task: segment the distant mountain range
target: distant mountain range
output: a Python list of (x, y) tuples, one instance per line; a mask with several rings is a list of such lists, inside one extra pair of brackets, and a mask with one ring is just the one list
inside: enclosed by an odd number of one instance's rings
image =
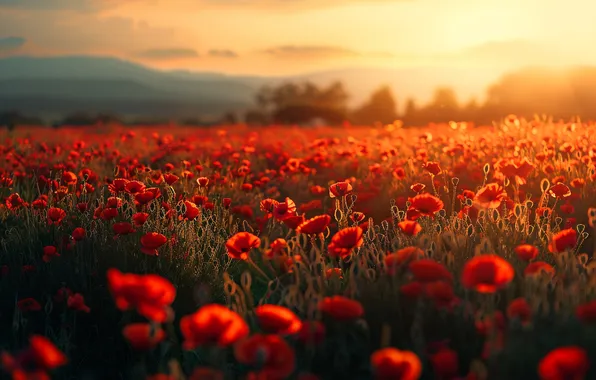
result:
[(0, 111), (13, 110), (44, 117), (76, 112), (105, 112), (128, 116), (175, 117), (195, 117), (201, 115), (217, 115), (229, 111), (243, 111), (253, 106), (255, 92), (265, 84), (273, 85), (292, 80), (308, 80), (324, 86), (335, 80), (342, 80), (351, 96), (350, 103), (356, 105), (362, 102), (379, 86), (385, 84), (390, 85), (402, 106), (406, 96), (426, 101), (437, 86), (444, 85), (454, 88), (462, 101), (467, 101), (470, 96), (482, 96), (487, 85), (497, 80), (502, 73), (489, 68), (449, 68), (433, 67), (388, 69), (366, 68), (353, 68), (320, 72), (284, 77), (235, 76), (216, 73), (183, 71), (159, 71), (139, 64), (110, 57), (66, 56), (62, 57), (12, 57), (0, 59)]

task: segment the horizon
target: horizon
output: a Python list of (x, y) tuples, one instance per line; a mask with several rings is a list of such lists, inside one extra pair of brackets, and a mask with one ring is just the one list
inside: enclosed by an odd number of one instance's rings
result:
[[(106, 79), (125, 80), (121, 83), (136, 83), (151, 91), (168, 88), (180, 91), (182, 87), (171, 88), (167, 83), (172, 80), (181, 83), (187, 80), (213, 84), (202, 96), (208, 96), (202, 100), (216, 99), (220, 107), (229, 102), (237, 102), (240, 98), (219, 98), (208, 95), (210, 91), (220, 92), (227, 83), (233, 86), (245, 86), (240, 102), (247, 106), (247, 89), (252, 99), (260, 88), (291, 83), (311, 83), (317, 86), (327, 86), (338, 81), (342, 83), (348, 96), (347, 105), (354, 109), (364, 103), (378, 89), (387, 85), (397, 101), (396, 110), (401, 113), (406, 111), (408, 101), (413, 100), (417, 105), (428, 104), (440, 89), (453, 90), (458, 103), (462, 106), (473, 103), (482, 104), (487, 101), (492, 87), (497, 86), (512, 75), (530, 78), (538, 73), (540, 79), (530, 79), (536, 83), (550, 81), (554, 84), (561, 80), (572, 81), (573, 76), (585, 69), (596, 69), (596, 65), (581, 64), (565, 66), (529, 65), (495, 74), (480, 70), (474, 71), (459, 67), (442, 67), (438, 65), (430, 65), (409, 67), (380, 68), (361, 66), (350, 66), (284, 75), (274, 75), (234, 74), (210, 71), (197, 71), (186, 69), (155, 68), (134, 60), (106, 55), (92, 54), (77, 54), (54, 56), (43, 56), (28, 54), (0, 58), (0, 62), (14, 60), (16, 64), (4, 65), (5, 71), (0, 76), (0, 80), (42, 80), (25, 84), (25, 92), (36, 105), (47, 109), (39, 115), (54, 115), (45, 101), (41, 104), (38, 97), (51, 89), (42, 83), (44, 79), (63, 80), (67, 83), (77, 83), (77, 79)], [(13, 86), (9, 85), (3, 89), (3, 99), (10, 104), (19, 104), (8, 108), (20, 107), (32, 108), (23, 104)], [(463, 82), (452, 79), (464, 71), (469, 78), (481, 79)], [(143, 76), (145, 70), (164, 77)], [(238, 103), (230, 104), (228, 110), (237, 110)], [(62, 64), (47, 64), (53, 60), (62, 60)], [(84, 96), (85, 91), (70, 100)], [(127, 93), (131, 100), (137, 96)], [(558, 88), (568, 92), (569, 87)], [(112, 91), (118, 91), (118, 87), (112, 87)], [(65, 95), (57, 95), (56, 100)], [(187, 102), (180, 98), (176, 101)], [(124, 85), (124, 91), (130, 88)], [(89, 104), (92, 108), (98, 106)]]
[[(488, 0), (481, 4), (468, 0), (455, 0), (447, 4), (438, 0), (313, 1), (309, 0), (258, 0), (252, 1), (228, 0), (223, 3), (210, 0), (191, 1), (187, 0), (137, 0), (121, 4), (112, 0), (19, 0), (0, 0), (0, 58), (14, 56), (87, 56), (114, 57), (155, 69), (169, 71), (207, 72), (237, 76), (280, 77), (302, 75), (315, 72), (361, 68), (373, 69), (431, 67), (435, 66), (492, 70), (494, 74), (534, 65), (559, 67), (596, 64), (596, 54), (585, 48), (596, 44), (596, 37), (589, 33), (589, 7), (580, 0), (570, 0), (564, 4), (548, 1), (528, 0), (521, 4), (512, 0)], [(573, 17), (573, 28), (560, 20)]]

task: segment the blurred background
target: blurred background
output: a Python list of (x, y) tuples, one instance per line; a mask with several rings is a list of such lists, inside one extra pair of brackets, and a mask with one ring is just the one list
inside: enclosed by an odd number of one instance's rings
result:
[(565, 119), (576, 116), (596, 120), (596, 37), (592, 21), (596, 3), (581, 0), (253, 0), (0, 0), (0, 125), (12, 127), (19, 124), (92, 125), (114, 122), (143, 125), (170, 122), (188, 125), (208, 125), (224, 123), (326, 125), (390, 123), (398, 118), (413, 126), (433, 122), (464, 121), (488, 123), (511, 113), (524, 116), (546, 114)]

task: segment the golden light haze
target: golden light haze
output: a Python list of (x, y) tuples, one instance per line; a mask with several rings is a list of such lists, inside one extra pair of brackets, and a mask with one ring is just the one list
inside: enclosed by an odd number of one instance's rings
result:
[[(282, 75), (341, 67), (368, 66), (390, 67), (439, 65), (444, 66), (484, 66), (502, 70), (528, 65), (568, 65), (596, 63), (596, 38), (592, 19), (596, 11), (596, 3), (583, 0), (370, 0), (366, 1), (312, 0), (135, 0), (128, 1), (97, 0), (0, 0), (0, 55), (112, 55), (160, 68), (265, 75)], [(12, 40), (8, 37), (24, 40), (20, 46)]]

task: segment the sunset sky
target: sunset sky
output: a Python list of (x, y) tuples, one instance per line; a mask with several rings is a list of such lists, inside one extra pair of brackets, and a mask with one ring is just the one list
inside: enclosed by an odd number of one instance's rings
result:
[(124, 58), (158, 68), (176, 68), (200, 71), (214, 71), (239, 74), (280, 75), (343, 67), (378, 66), (388, 67), (433, 65), (488, 66), (500, 69), (533, 64), (596, 64), (596, 35), (593, 24), (596, 4), (586, 0), (344, 0), (12, 0), (0, 0), (0, 56), (23, 55), (106, 55)]

